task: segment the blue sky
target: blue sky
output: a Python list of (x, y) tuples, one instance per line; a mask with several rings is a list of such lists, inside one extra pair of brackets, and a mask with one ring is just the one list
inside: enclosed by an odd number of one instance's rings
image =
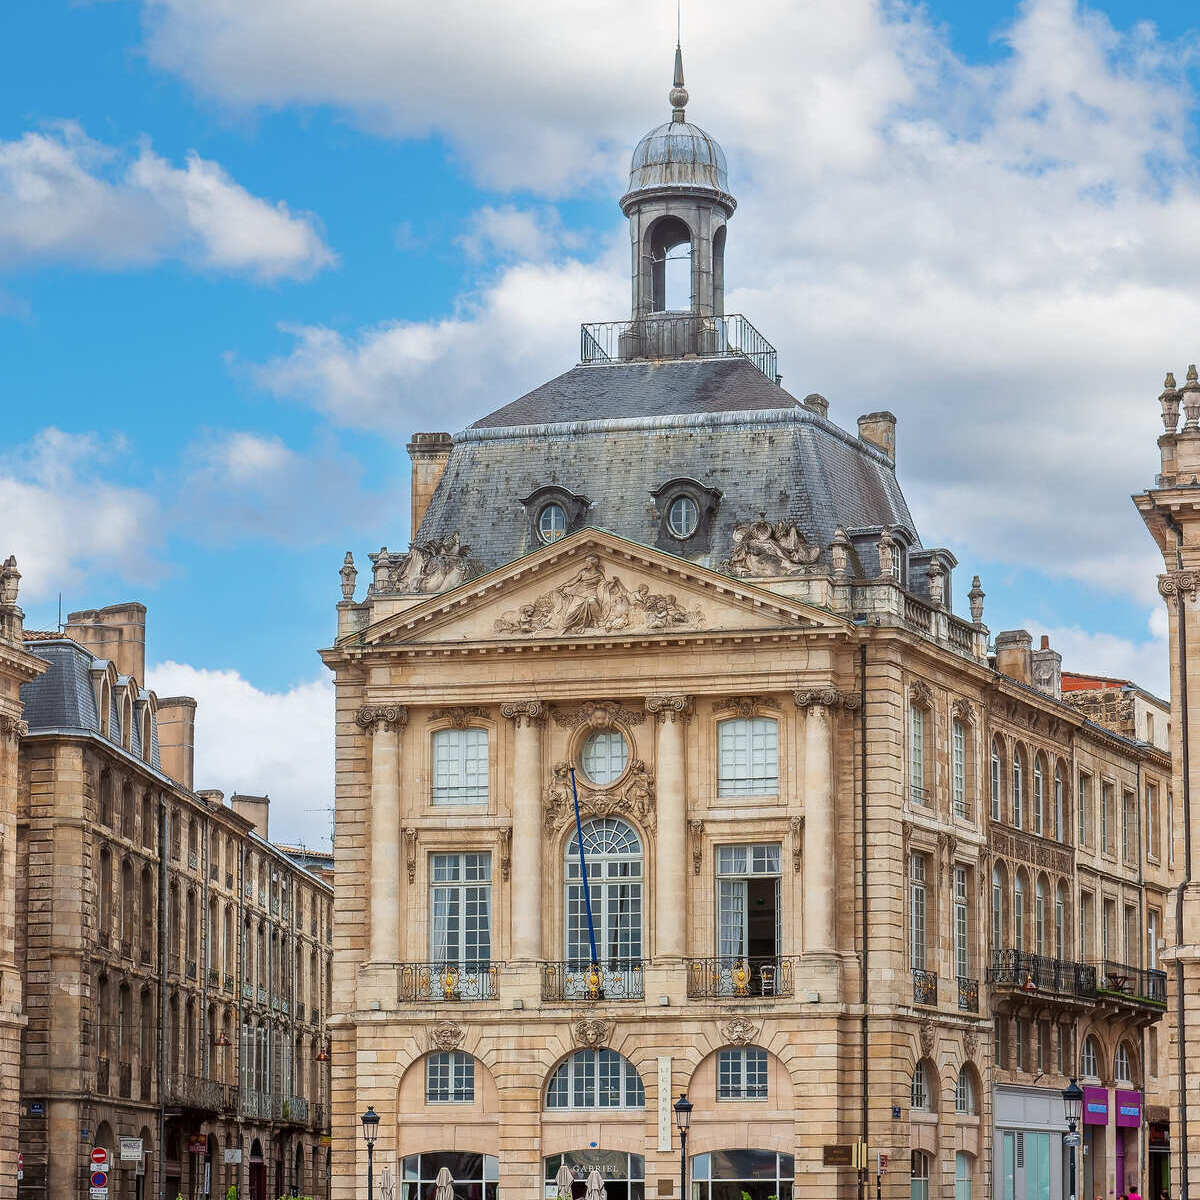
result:
[[(151, 685), (200, 695), (202, 785), (267, 789), (280, 799), (278, 833), (319, 839), (329, 787), (329, 745), (304, 726), (324, 723), (329, 695), (315, 651), (331, 639), (341, 553), (408, 544), (408, 433), (461, 426), (574, 362), (577, 322), (621, 316), (628, 288), (617, 197), (631, 144), (664, 116), (675, 6), (648, 0), (605, 4), (517, 0), (492, 8), (350, 0), (339, 6), (227, 0), (15, 1), (0, 16), (0, 342), (7, 441), (0, 449), (0, 553), (18, 552), (29, 625), (49, 628), (63, 610), (138, 598), (149, 604)], [(1161, 0), (894, 3), (761, 0), (731, 33), (719, 4), (689, 0), (683, 15), (691, 115), (724, 142), (740, 207), (729, 239), (732, 298), (779, 347), (786, 387), (829, 397), (832, 418), (852, 428), (858, 413), (889, 406), (899, 416), (899, 472), (926, 543), (958, 552), (957, 601), (981, 573), (990, 627), (1050, 631), (1074, 668), (1129, 673), (1166, 688), (1152, 549), (1126, 497), (1152, 481), (1161, 374), (1200, 356), (1193, 280), (1200, 261), (1200, 196), (1192, 73), (1200, 24), (1191, 5)]]

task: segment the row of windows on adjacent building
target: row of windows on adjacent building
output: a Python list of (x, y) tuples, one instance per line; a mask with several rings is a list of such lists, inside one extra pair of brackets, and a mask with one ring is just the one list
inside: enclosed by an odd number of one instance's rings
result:
[[(1070, 1023), (1057, 1024), (1047, 1019), (1031, 1020), (1025, 1017), (997, 1016), (994, 1021), (995, 1063), (998, 1069), (1041, 1074), (1055, 1073), (1100, 1083), (1139, 1088), (1144, 1084), (1136, 1046), (1129, 1038), (1119, 1041), (1113, 1053), (1111, 1076), (1107, 1072), (1108, 1065), (1099, 1039), (1090, 1033), (1083, 1037), (1077, 1056), (1074, 1052), (1075, 1029)], [(1153, 1075), (1157, 1061), (1157, 1030), (1150, 1026), (1147, 1031), (1147, 1065)]]
[[(778, 795), (779, 785), (779, 749), (778, 720), (768, 717), (726, 719), (717, 724), (718, 775), (717, 794), (722, 797)], [(437, 730), (432, 736), (433, 782), (431, 800), (434, 805), (481, 805), (489, 801), (489, 733), (483, 728)], [(619, 780), (629, 766), (631, 755), (626, 735), (617, 730), (603, 730), (592, 733), (582, 745), (579, 765), (586, 779), (599, 786), (607, 786)]]
[[(1071, 837), (1067, 767), (1061, 760), (1053, 764), (1043, 751), (1030, 752), (1018, 742), (1009, 758), (998, 736), (992, 742), (990, 758), (990, 819), (1067, 844)], [(1098, 808), (1095, 799), (1095, 781), (1090, 773), (1080, 770), (1077, 781), (1077, 845), (1097, 849), (1111, 857), (1119, 855), (1126, 864), (1136, 865), (1143, 850), (1136, 793), (1124, 789), (1119, 814), (1116, 805), (1116, 783), (1101, 779)], [(972, 741), (967, 723), (956, 717), (951, 721), (951, 802), (954, 815), (963, 820), (974, 819)], [(929, 744), (930, 713), (922, 704), (912, 703), (909, 712), (909, 791), (916, 802), (929, 803), (932, 797), (932, 757)], [(1145, 782), (1144, 853), (1150, 861), (1161, 861), (1163, 832), (1159, 785), (1153, 780)], [(1173, 866), (1173, 812), (1168, 798), (1166, 817), (1166, 843)]]

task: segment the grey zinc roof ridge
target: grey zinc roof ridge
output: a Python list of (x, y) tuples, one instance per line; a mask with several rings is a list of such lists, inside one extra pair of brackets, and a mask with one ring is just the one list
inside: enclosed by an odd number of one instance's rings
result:
[(479, 442), (628, 431), (700, 428), (761, 424), (812, 424), (894, 471), (894, 462), (879, 449), (811, 410), (800, 407), (774, 409), (749, 409), (718, 412), (674, 414), (649, 417), (631, 417), (504, 426), (471, 426), (454, 435), (454, 443)]

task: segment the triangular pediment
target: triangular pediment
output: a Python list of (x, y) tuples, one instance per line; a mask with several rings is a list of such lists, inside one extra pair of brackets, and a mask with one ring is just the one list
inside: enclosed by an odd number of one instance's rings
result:
[(541, 549), (483, 577), (374, 623), (361, 633), (366, 645), (551, 643), (714, 635), (845, 627), (845, 620), (830, 613), (601, 531), (587, 530)]

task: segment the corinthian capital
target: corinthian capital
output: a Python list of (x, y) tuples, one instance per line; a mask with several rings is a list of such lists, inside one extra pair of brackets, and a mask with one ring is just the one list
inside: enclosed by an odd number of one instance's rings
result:
[(659, 715), (665, 720), (680, 722), (686, 722), (691, 716), (694, 710), (692, 697), (683, 695), (660, 695), (647, 698), (645, 702), (646, 711), (652, 715)]
[(356, 714), (356, 723), (369, 735), (381, 732), (396, 732), (406, 728), (408, 721), (408, 710), (406, 706), (395, 704), (368, 706), (361, 707)]
[(797, 707), (802, 709), (819, 708), (831, 709), (835, 708), (856, 709), (860, 703), (859, 694), (852, 692), (844, 692), (832, 687), (798, 689), (793, 691), (793, 700)]
[(514, 721), (517, 727), (539, 725), (545, 721), (546, 715), (546, 704), (538, 699), (529, 699), (524, 701), (504, 703), (500, 708), (501, 714), (504, 718)]
[(27, 723), (17, 717), (5, 714), (0, 714), (0, 737), (16, 743), (29, 732)]

